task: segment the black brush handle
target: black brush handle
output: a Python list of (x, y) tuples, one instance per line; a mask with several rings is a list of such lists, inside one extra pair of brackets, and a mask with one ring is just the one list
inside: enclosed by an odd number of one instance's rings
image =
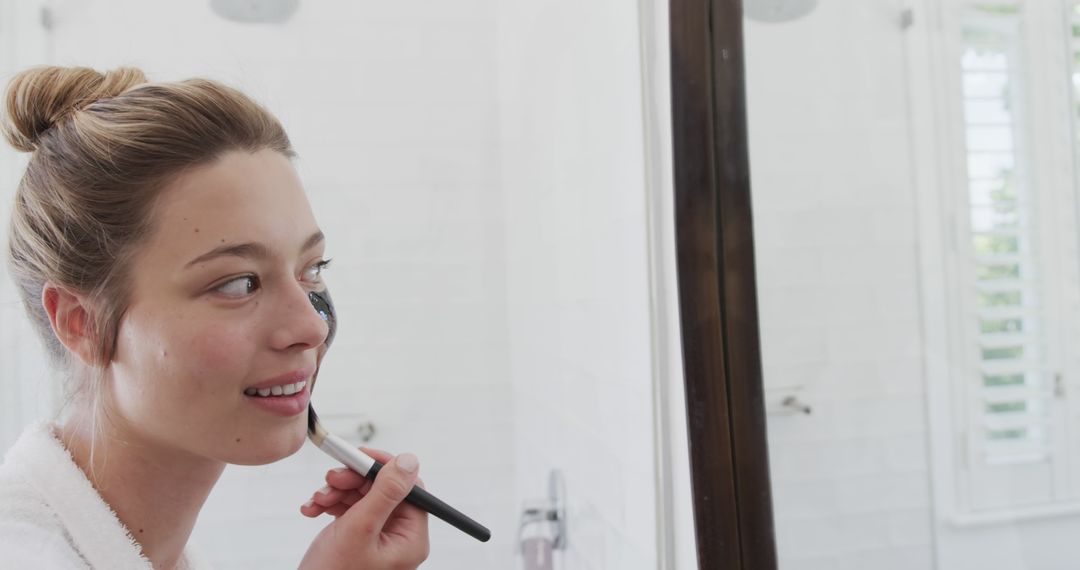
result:
[[(491, 535), (490, 530), (464, 514), (442, 501), (419, 486), (414, 486), (406, 498), (408, 502), (439, 518), (482, 542), (487, 542)], [(383, 465), (376, 460), (365, 476), (374, 482)]]

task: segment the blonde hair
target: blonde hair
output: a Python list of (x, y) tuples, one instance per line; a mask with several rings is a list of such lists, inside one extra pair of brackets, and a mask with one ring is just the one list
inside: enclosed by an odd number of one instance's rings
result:
[(89, 330), (96, 352), (90, 379), (68, 378), (64, 388), (65, 404), (86, 387), (92, 394), (96, 431), (100, 384), (115, 351), (118, 328), (129, 302), (129, 265), (134, 251), (151, 230), (152, 208), (161, 189), (186, 170), (210, 163), (228, 151), (274, 150), (290, 158), (296, 157), (285, 131), (274, 115), (239, 91), (212, 80), (193, 79), (177, 82), (149, 82), (141, 70), (127, 66), (103, 73), (84, 67), (43, 66), (24, 70), (10, 81), (6, 95), (6, 116), (1, 129), (11, 146), (32, 154), (16, 193), (11, 217), (8, 264), (26, 310), (54, 363), (73, 373), (71, 357), (54, 334), (40, 298), (46, 282), (86, 295), (91, 309)]

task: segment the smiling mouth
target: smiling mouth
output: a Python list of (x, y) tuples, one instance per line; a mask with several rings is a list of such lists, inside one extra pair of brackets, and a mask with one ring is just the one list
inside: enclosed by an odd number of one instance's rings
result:
[(245, 395), (256, 397), (285, 397), (294, 395), (303, 392), (308, 383), (307, 379), (296, 383), (292, 383), (261, 389), (249, 388), (244, 391)]

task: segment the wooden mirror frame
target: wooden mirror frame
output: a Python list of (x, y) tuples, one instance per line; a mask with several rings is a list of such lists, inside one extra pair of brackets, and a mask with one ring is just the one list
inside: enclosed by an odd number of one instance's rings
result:
[(777, 566), (771, 499), (758, 319), (750, 191), (741, 0), (670, 0), (670, 23), (676, 243), (691, 476), (698, 564), (703, 569), (775, 570)]

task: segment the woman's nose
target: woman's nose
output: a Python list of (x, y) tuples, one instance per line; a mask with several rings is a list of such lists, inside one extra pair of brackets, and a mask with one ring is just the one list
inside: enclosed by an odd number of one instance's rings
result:
[(273, 343), (275, 348), (286, 349), (296, 346), (307, 348), (317, 347), (325, 341), (329, 332), (329, 326), (322, 317), (315, 309), (310, 302), (307, 292), (301, 285), (297, 284), (288, 288), (280, 307), (276, 314)]

